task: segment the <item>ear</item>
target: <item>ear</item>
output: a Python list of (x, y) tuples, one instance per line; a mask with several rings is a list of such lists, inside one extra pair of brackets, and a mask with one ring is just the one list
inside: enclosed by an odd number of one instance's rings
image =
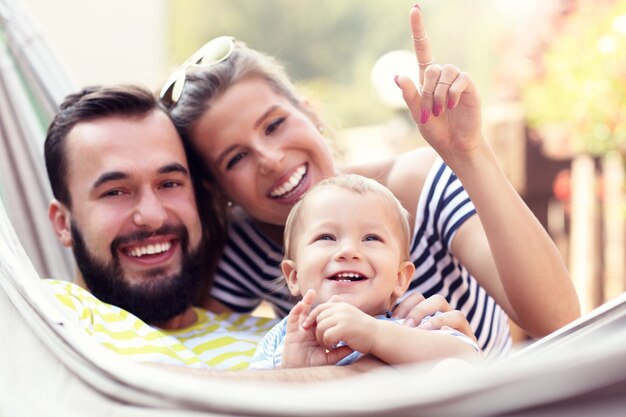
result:
[(415, 265), (410, 261), (405, 261), (401, 263), (398, 271), (396, 284), (393, 291), (394, 302), (407, 291), (409, 285), (415, 271)]
[(316, 126), (321, 126), (323, 125), (318, 113), (308, 98), (303, 96), (304, 97), (300, 97), (299, 103), (301, 107), (300, 107), (304, 112), (312, 121)]
[(292, 295), (297, 296), (301, 295), (300, 293), (298, 280), (297, 273), (297, 269), (295, 261), (289, 260), (284, 260), (281, 264), (281, 269), (285, 278), (290, 291)]
[(73, 242), (70, 224), (71, 222), (71, 217), (69, 209), (63, 204), (55, 199), (49, 204), (48, 216), (57, 237), (62, 245), (66, 247), (72, 247)]

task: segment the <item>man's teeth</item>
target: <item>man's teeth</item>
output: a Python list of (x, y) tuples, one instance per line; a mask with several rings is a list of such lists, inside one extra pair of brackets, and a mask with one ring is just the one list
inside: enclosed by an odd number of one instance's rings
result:
[(153, 244), (145, 246), (140, 247), (136, 247), (128, 251), (128, 255), (134, 257), (140, 257), (146, 255), (152, 255), (162, 253), (167, 251), (172, 247), (171, 242), (165, 242), (163, 243)]
[(302, 179), (306, 173), (306, 166), (303, 165), (294, 172), (291, 177), (280, 186), (271, 191), (270, 195), (273, 197), (280, 197), (285, 195), (292, 191), (302, 180)]

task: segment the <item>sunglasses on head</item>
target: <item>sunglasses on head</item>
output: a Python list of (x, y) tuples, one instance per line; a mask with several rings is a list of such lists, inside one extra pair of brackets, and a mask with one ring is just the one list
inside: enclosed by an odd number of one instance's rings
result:
[(220, 36), (209, 41), (194, 53), (180, 66), (176, 70), (169, 78), (163, 87), (160, 93), (160, 99), (163, 104), (169, 108), (176, 104), (182, 93), (188, 70), (193, 68), (208, 67), (224, 61), (232, 54), (235, 46), (235, 41), (233, 37), (227, 36)]

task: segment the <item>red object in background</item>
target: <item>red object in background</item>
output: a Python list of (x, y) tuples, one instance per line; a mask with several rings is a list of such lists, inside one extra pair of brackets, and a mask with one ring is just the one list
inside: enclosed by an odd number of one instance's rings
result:
[(568, 169), (564, 169), (559, 171), (555, 177), (553, 183), (553, 193), (557, 199), (564, 202), (569, 201), (571, 197), (571, 171)]

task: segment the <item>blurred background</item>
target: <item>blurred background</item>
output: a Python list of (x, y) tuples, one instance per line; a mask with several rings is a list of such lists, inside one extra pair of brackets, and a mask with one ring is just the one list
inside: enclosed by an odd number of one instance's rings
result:
[[(585, 312), (625, 291), (624, 158), (626, 144), (626, 0), (422, 0), (421, 5), (437, 63), (452, 62), (472, 75), (482, 93), (485, 111), (484, 130), (510, 180), (551, 235), (568, 264)], [(345, 162), (360, 162), (424, 145), (392, 81), (396, 73), (417, 74), (407, 16), (414, 1), (344, 0), (291, 1), (287, 0), (246, 1), (242, 0), (54, 0), (14, 0), (32, 17), (75, 87), (93, 84), (141, 83), (156, 91), (176, 67), (207, 40), (226, 33), (279, 58), (305, 94), (337, 131), (335, 149)], [(5, 179), (1, 194), (5, 204), (13, 198)], [(34, 261), (41, 275), (54, 275), (43, 262)], [(40, 123), (45, 129), (48, 119), (43, 116)]]

